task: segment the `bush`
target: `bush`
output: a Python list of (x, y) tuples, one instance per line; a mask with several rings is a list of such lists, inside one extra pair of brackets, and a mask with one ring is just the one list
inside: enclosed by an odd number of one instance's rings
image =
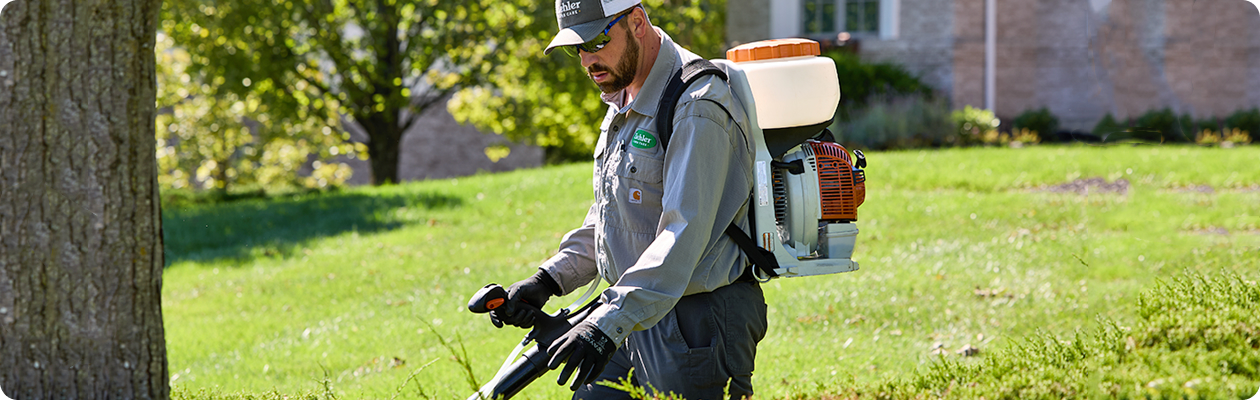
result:
[(1091, 132), (1092, 134), (1105, 140), (1110, 136), (1123, 133), (1127, 131), (1127, 125), (1119, 123), (1109, 112), (1097, 123)]
[(899, 97), (920, 95), (929, 99), (934, 96), (930, 87), (923, 83), (913, 74), (896, 64), (884, 63), (865, 63), (856, 54), (839, 51), (828, 51), (822, 55), (835, 61), (842, 94), (837, 111), (837, 121), (848, 121), (875, 100)]
[(882, 150), (937, 146), (945, 145), (954, 130), (954, 126), (950, 119), (948, 106), (941, 100), (928, 98), (924, 96), (911, 96), (895, 99), (875, 101), (869, 106), (854, 114), (851, 120), (844, 122), (836, 121), (831, 128), (839, 142), (850, 148), (861, 148)]
[(1028, 110), (1016, 117), (1012, 122), (1014, 132), (1025, 129), (1042, 138), (1050, 138), (1057, 137), (1056, 134), (1059, 124), (1058, 118), (1051, 113), (1048, 109), (1044, 107), (1038, 110)]
[(1224, 120), (1224, 126), (1227, 128), (1237, 129), (1253, 137), (1260, 134), (1260, 108), (1253, 108), (1249, 110), (1241, 110), (1236, 112)]
[(1202, 145), (1219, 145), (1222, 147), (1232, 147), (1236, 145), (1245, 145), (1251, 143), (1251, 136), (1246, 132), (1237, 128), (1227, 128), (1226, 130), (1219, 133), (1210, 129), (1206, 129), (1199, 132), (1196, 136), (1196, 143)]
[(1037, 132), (1024, 128), (1012, 130), (1009, 134), (995, 130), (990, 130), (986, 132), (982, 138), (982, 143), (986, 145), (996, 145), (1016, 147), (1040, 143), (1041, 139)]
[(1170, 109), (1166, 108), (1161, 110), (1154, 110), (1140, 116), (1136, 121), (1134, 128), (1130, 130), (1131, 138), (1153, 142), (1192, 142), (1193, 131), (1186, 131), (1181, 119)]
[(996, 132), (1001, 122), (991, 110), (981, 109), (967, 106), (962, 110), (954, 111), (951, 115), (951, 119), (954, 123), (954, 134), (948, 137), (947, 143), (955, 145), (967, 145), (981, 143), (988, 137), (998, 137)]

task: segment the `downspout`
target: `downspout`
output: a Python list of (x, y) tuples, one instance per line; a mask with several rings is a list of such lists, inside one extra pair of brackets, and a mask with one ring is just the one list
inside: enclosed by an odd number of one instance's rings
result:
[(995, 110), (995, 90), (996, 58), (995, 50), (996, 46), (996, 0), (986, 0), (985, 33), (985, 68), (984, 72), (985, 76), (984, 99), (985, 108), (991, 111)]

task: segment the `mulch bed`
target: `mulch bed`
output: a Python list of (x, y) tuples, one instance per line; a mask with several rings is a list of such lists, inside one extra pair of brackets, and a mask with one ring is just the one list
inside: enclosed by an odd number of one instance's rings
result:
[(1080, 195), (1085, 195), (1103, 193), (1113, 193), (1127, 196), (1130, 186), (1128, 179), (1119, 179), (1113, 182), (1107, 182), (1104, 178), (1098, 177), (1093, 178), (1077, 179), (1071, 182), (1047, 187), (1040, 190), (1055, 193), (1074, 193)]

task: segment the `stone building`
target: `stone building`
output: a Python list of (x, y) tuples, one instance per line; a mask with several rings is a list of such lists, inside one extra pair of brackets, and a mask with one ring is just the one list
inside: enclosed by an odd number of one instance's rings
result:
[[(1108, 112), (1120, 119), (1138, 116), (1150, 110), (1167, 108), (1199, 118), (1226, 116), (1238, 110), (1260, 107), (1260, 8), (1244, 0), (729, 0), (727, 36), (733, 43), (785, 37), (807, 37), (831, 42), (844, 33), (856, 43), (860, 56), (867, 60), (895, 62), (918, 74), (928, 84), (945, 93), (955, 109), (968, 105), (984, 108), (989, 101), (998, 117), (1011, 118), (1026, 110), (1045, 107), (1058, 116), (1064, 129), (1088, 130)], [(987, 4), (994, 5), (992, 36), (986, 35)], [(987, 42), (990, 38), (994, 56), (992, 66), (986, 66)], [(992, 100), (986, 99), (987, 81), (992, 82)]]

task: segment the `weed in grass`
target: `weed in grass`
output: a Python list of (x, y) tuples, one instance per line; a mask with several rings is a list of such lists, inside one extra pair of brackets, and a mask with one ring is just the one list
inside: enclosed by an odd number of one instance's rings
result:
[(324, 398), (332, 400), (337, 400), (338, 398), (334, 389), (331, 371), (326, 366), (319, 362), (319, 366), (323, 372), (323, 377), (317, 382), (320, 384)]
[[(673, 392), (662, 394), (649, 383), (645, 386), (636, 384), (633, 377), (634, 369), (632, 368), (627, 372), (627, 376), (622, 378), (615, 382), (607, 381), (600, 381), (595, 384), (621, 391), (626, 393), (629, 398), (636, 400), (685, 400), (683, 397)], [(723, 396), (725, 399), (725, 392)]]
[(431, 365), (438, 360), (435, 359), (416, 369), (401, 382), (395, 390), (395, 394), (389, 399), (393, 400), (397, 399), (401, 394), (408, 383), (414, 383), (415, 387), (416, 393), (420, 398), (428, 400), (432, 398), (424, 389), (420, 381), (416, 379), (417, 375), (430, 365)]
[(473, 371), (473, 367), (462, 339), (457, 333), (456, 341), (459, 346), (458, 352), (450, 342), (446, 341), (442, 335), (438, 334), (428, 322), (424, 321), (430, 328), (438, 340), (440, 344), (450, 352), (453, 359), (462, 369), (468, 384), (472, 392), (477, 392), (480, 387)]

